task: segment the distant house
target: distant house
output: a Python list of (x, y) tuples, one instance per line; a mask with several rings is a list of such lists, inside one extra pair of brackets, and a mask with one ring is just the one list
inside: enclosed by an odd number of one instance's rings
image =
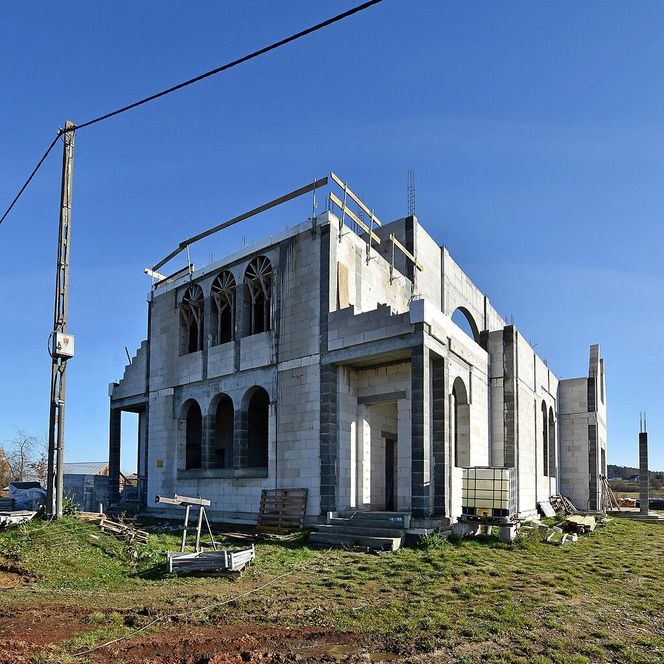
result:
[[(108, 462), (76, 462), (64, 464), (64, 493), (66, 498), (73, 501), (81, 511), (98, 511), (100, 502), (106, 508), (109, 502), (108, 482), (109, 466)], [(124, 476), (120, 476), (120, 481), (121, 488), (124, 484)]]
[(64, 463), (64, 475), (82, 475), (107, 476), (109, 472), (109, 463), (101, 461), (103, 462), (86, 462)]
[(637, 474), (637, 475), (628, 476), (627, 481), (632, 482), (639, 482), (640, 480), (640, 475)]

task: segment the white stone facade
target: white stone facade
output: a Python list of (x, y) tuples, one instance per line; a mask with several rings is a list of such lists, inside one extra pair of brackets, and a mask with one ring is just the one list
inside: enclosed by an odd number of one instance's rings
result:
[[(515, 466), (518, 470), (519, 513), (534, 513), (537, 502), (561, 491), (584, 505), (599, 500), (598, 476), (606, 470), (606, 415), (603, 360), (593, 346), (590, 377), (560, 382), (513, 326), (506, 324), (471, 280), (413, 216), (374, 229), (381, 242), (370, 247), (365, 239), (328, 211), (311, 223), (307, 222), (184, 277), (157, 285), (149, 295), (149, 336), (120, 382), (111, 385), (110, 465), (119, 472), (119, 413), (124, 409), (142, 413), (139, 467), (143, 508), (168, 509), (155, 503), (155, 495), (200, 495), (212, 501), (211, 512), (217, 519), (254, 521), (263, 488), (308, 488), (307, 520), (314, 523), (330, 511), (387, 510), (410, 512), (416, 525), (450, 522), (460, 515), (461, 466)], [(234, 287), (223, 319), (216, 295), (221, 274)], [(474, 336), (468, 336), (450, 317), (458, 308), (466, 315)], [(390, 245), (391, 233), (417, 258), (418, 265)], [(200, 300), (189, 304), (193, 286), (200, 286)], [(269, 276), (251, 279), (258, 265)]]

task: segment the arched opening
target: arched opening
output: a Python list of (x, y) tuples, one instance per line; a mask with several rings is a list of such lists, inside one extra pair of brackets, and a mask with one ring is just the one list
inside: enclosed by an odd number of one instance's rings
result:
[(542, 448), (543, 470), (543, 475), (548, 476), (549, 472), (549, 440), (548, 411), (546, 403), (543, 400), (541, 404), (542, 416)]
[(548, 475), (555, 478), (557, 465), (556, 462), (556, 426), (553, 409), (550, 406), (549, 410), (548, 423), (548, 434), (549, 460)]
[(459, 377), (454, 380), (452, 392), (453, 422), (453, 429), (451, 437), (454, 447), (454, 464), (458, 467), (466, 467), (470, 466), (470, 406), (468, 402), (468, 394), (463, 380)]
[(247, 465), (251, 468), (263, 468), (268, 466), (268, 444), (269, 422), (269, 396), (265, 389), (257, 387), (254, 388), (248, 403), (247, 418)]
[(186, 354), (202, 350), (203, 346), (203, 337), (204, 329), (203, 318), (204, 298), (202, 288), (196, 284), (191, 286), (186, 291), (179, 306), (180, 326), (180, 354)]
[(271, 329), (270, 305), (271, 301), (272, 267), (269, 259), (264, 256), (258, 256), (249, 263), (245, 273), (245, 310), (246, 322), (245, 328), (247, 336), (266, 331)]
[(479, 343), (480, 336), (479, 333), (479, 329), (471, 313), (464, 307), (459, 307), (454, 310), (451, 317), (452, 321), (477, 343)]
[(212, 284), (211, 291), (212, 337), (212, 345), (217, 345), (228, 342), (233, 340), (234, 336), (235, 316), (235, 295), (236, 283), (232, 274), (228, 271), (222, 271), (215, 279)]
[(231, 466), (233, 441), (234, 437), (234, 408), (232, 400), (228, 395), (222, 393), (219, 397), (214, 412), (214, 444), (212, 456), (212, 464), (214, 468), (225, 468)]
[(201, 468), (202, 454), (202, 414), (199, 404), (195, 401), (191, 401), (188, 408), (186, 416), (186, 429), (185, 438), (186, 444), (185, 463), (186, 469), (196, 469)]

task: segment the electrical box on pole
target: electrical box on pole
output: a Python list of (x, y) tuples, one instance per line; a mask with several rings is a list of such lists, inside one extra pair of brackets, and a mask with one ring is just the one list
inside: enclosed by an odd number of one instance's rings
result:
[(71, 228), (72, 186), (75, 130), (74, 123), (67, 121), (59, 133), (63, 143), (63, 154), (57, 261), (55, 285), (54, 322), (49, 347), (52, 363), (50, 398), (49, 436), (47, 480), (47, 515), (57, 518), (62, 517), (63, 492), (65, 397), (67, 360), (74, 355), (74, 337), (67, 332), (69, 275)]

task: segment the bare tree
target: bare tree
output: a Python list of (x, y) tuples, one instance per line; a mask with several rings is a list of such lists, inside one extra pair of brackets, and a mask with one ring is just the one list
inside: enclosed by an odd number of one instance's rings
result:
[(43, 483), (46, 479), (47, 461), (47, 446), (44, 438), (31, 435), (21, 428), (17, 428), (17, 434), (14, 439), (5, 443), (0, 450), (0, 477), (4, 472), (7, 481), (24, 481), (30, 479), (38, 480)]

